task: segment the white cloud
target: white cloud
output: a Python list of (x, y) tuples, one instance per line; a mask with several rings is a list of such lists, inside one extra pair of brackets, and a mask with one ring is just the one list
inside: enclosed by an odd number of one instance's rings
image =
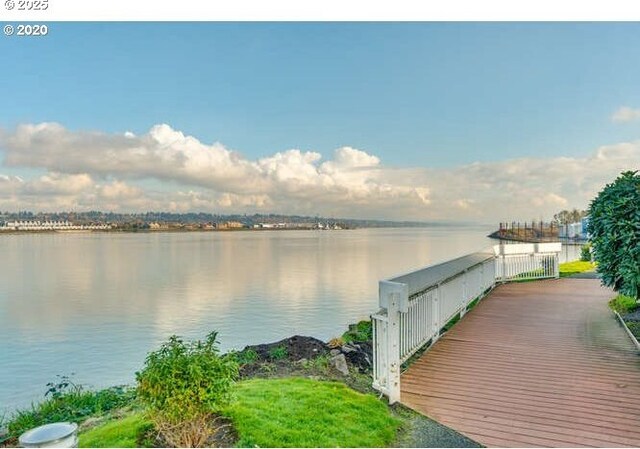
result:
[(627, 106), (623, 106), (618, 109), (614, 113), (611, 118), (613, 122), (629, 122), (633, 121), (640, 120), (640, 109), (634, 109)]
[[(142, 136), (70, 131), (58, 124), (47, 123), (36, 125), (22, 125), (13, 131), (0, 134), (0, 146), (6, 166), (39, 168), (49, 171), (36, 178), (23, 180), (15, 176), (0, 175), (0, 209), (54, 210), (58, 209), (134, 211), (157, 210), (225, 212), (273, 212), (408, 220), (454, 219), (492, 222), (515, 219), (548, 218), (560, 209), (570, 207), (584, 208), (598, 191), (622, 171), (640, 167), (640, 142), (625, 142), (598, 148), (591, 154), (581, 158), (560, 157), (545, 159), (525, 158), (472, 164), (446, 169), (387, 167), (377, 156), (349, 147), (338, 148), (331, 159), (325, 161), (318, 152), (290, 149), (252, 162), (219, 143), (207, 145), (166, 125), (158, 125)], [(163, 181), (163, 192), (154, 191), (141, 182), (150, 179)]]

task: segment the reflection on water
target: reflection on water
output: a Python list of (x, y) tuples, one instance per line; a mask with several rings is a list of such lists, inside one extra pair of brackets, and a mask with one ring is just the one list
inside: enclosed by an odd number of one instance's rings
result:
[(491, 229), (479, 227), (452, 228), (376, 229), (322, 232), (310, 231), (126, 234), (45, 234), (0, 236), (0, 408), (11, 408), (41, 398), (45, 384), (60, 374), (74, 373), (77, 382), (98, 387), (132, 382), (147, 352), (174, 333), (191, 338), (201, 338), (211, 330), (219, 330), (224, 350), (280, 339), (293, 334), (304, 334), (326, 339), (341, 334), (348, 324), (377, 310), (377, 280), (408, 270), (477, 250), (493, 243), (485, 237)]

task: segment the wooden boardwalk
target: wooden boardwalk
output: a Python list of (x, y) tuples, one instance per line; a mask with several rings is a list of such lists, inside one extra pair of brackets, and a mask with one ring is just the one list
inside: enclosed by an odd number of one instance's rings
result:
[(640, 447), (640, 357), (625, 332), (608, 309), (607, 302), (614, 293), (601, 287), (596, 279), (563, 279), (503, 285), (497, 288), (417, 361), (401, 376), (401, 402), (487, 446), (494, 447)]

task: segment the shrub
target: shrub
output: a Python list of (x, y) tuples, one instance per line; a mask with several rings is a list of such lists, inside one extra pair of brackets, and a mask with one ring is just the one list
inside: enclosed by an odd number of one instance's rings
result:
[(640, 307), (640, 305), (634, 300), (636, 299), (623, 295), (619, 295), (609, 302), (610, 308), (614, 310), (620, 314), (624, 314), (632, 312)]
[(174, 335), (157, 350), (147, 356), (143, 370), (136, 374), (139, 398), (150, 408), (150, 414), (162, 438), (172, 446), (185, 447), (201, 447), (216, 430), (209, 425), (216, 419), (214, 415), (229, 404), (233, 382), (238, 377), (238, 364), (232, 355), (221, 356), (218, 349), (217, 332), (211, 332), (204, 341), (186, 342)]
[(611, 287), (616, 291), (639, 300), (640, 296), (640, 178), (637, 171), (628, 171), (623, 173), (612, 183), (607, 185), (590, 204), (588, 230), (592, 245), (594, 258), (598, 264), (598, 271), (602, 276), (602, 281), (604, 285)]
[(584, 262), (591, 262), (592, 257), (591, 250), (591, 245), (589, 244), (585, 244), (581, 246), (581, 255), (580, 260)]
[(372, 341), (372, 324), (370, 320), (361, 320), (357, 324), (349, 326), (349, 330), (342, 335), (342, 339), (347, 343), (355, 341)]
[(234, 352), (233, 355), (235, 359), (239, 365), (243, 365), (250, 364), (256, 362), (258, 358), (258, 354), (255, 350), (250, 348), (239, 352)]
[(284, 346), (276, 346), (278, 347), (271, 348), (269, 351), (269, 356), (271, 360), (280, 360), (284, 359), (288, 356), (288, 352), (286, 347)]

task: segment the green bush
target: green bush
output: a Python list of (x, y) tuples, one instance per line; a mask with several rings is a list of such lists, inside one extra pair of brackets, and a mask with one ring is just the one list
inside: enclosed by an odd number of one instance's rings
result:
[(157, 350), (148, 354), (143, 370), (136, 374), (139, 398), (150, 407), (151, 411), (174, 423), (219, 411), (229, 403), (231, 396), (231, 387), (238, 374), (238, 365), (232, 356), (220, 356), (217, 339), (217, 332), (211, 332), (205, 341), (185, 342), (175, 334)]
[(269, 351), (269, 356), (271, 360), (281, 360), (287, 358), (288, 354), (288, 349), (284, 346), (276, 346), (278, 347), (271, 348)]
[(253, 349), (247, 349), (242, 351), (233, 353), (238, 364), (243, 365), (250, 364), (256, 362), (258, 358), (257, 352)]
[(7, 421), (6, 426), (10, 437), (16, 438), (25, 431), (48, 423), (65, 421), (80, 422), (92, 415), (99, 415), (131, 404), (135, 399), (135, 390), (131, 388), (122, 386), (109, 388), (97, 391), (84, 390), (82, 386), (75, 384), (66, 376), (61, 376), (57, 383), (49, 383), (44, 401), (33, 405), (28, 409), (16, 411)]
[(588, 230), (598, 271), (602, 276), (602, 281), (604, 285), (611, 287), (616, 291), (639, 300), (640, 296), (640, 178), (637, 171), (628, 171), (623, 173), (612, 183), (607, 185), (590, 204)]
[(372, 324), (370, 320), (360, 320), (357, 324), (349, 326), (349, 330), (342, 335), (342, 340), (346, 343), (357, 341), (372, 341)]
[(230, 403), (233, 384), (238, 375), (238, 364), (233, 354), (221, 356), (219, 352), (216, 332), (211, 332), (204, 341), (186, 342), (174, 335), (157, 350), (147, 356), (143, 370), (136, 374), (139, 398), (149, 407), (151, 416), (160, 435), (170, 446), (187, 447), (200, 447), (206, 444), (209, 437), (216, 430), (210, 426), (216, 414)]
[(632, 312), (640, 307), (640, 305), (634, 300), (636, 299), (623, 295), (619, 295), (609, 302), (610, 308), (614, 310), (620, 314), (624, 314)]
[(591, 245), (589, 244), (585, 244), (581, 246), (581, 254), (580, 261), (587, 262), (591, 262), (592, 257), (591, 250)]

